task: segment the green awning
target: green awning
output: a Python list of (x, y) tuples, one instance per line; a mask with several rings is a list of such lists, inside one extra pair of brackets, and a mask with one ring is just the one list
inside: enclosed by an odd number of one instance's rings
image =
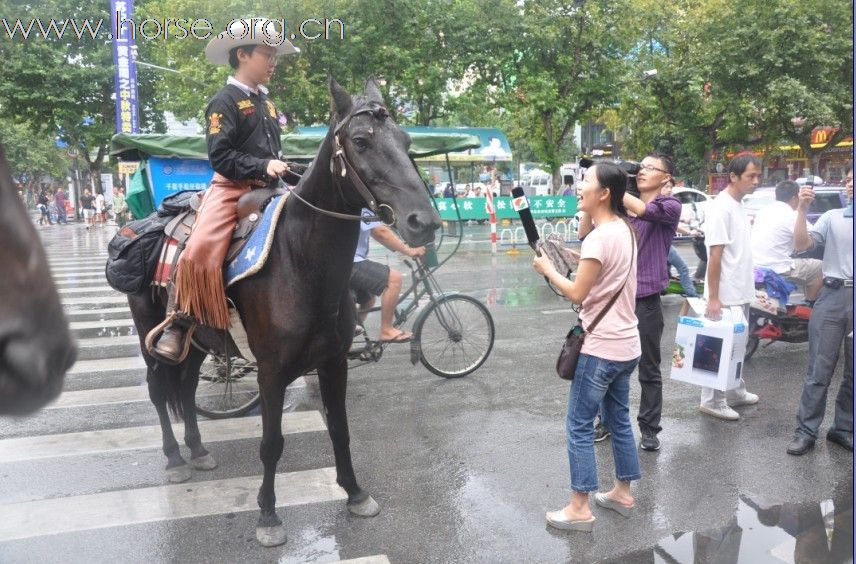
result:
[[(187, 136), (156, 134), (115, 134), (111, 141), (110, 154), (124, 160), (142, 160), (150, 156), (201, 159), (207, 159), (207, 146), (204, 136)], [(411, 133), (412, 143), (410, 153), (415, 159), (451, 152), (458, 152), (482, 146), (478, 136), (459, 132), (434, 132), (427, 128), (420, 128), (424, 130), (417, 133)], [(326, 136), (328, 129), (324, 127), (302, 128), (295, 133), (284, 134), (281, 138), (283, 155), (288, 159), (312, 159)]]

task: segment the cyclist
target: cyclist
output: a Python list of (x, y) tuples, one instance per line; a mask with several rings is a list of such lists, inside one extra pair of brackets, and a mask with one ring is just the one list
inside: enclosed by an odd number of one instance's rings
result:
[[(412, 339), (412, 333), (397, 329), (393, 324), (394, 313), (402, 283), (402, 274), (386, 265), (368, 259), (369, 235), (390, 250), (414, 258), (425, 255), (425, 247), (412, 248), (398, 238), (389, 227), (379, 222), (360, 222), (361, 230), (355, 254), (350, 283), (351, 288), (355, 291), (360, 324), (363, 323), (370, 309), (374, 306), (377, 296), (381, 296), (381, 324), (379, 340), (385, 343), (407, 343)], [(363, 215), (370, 215), (370, 211), (364, 208)]]

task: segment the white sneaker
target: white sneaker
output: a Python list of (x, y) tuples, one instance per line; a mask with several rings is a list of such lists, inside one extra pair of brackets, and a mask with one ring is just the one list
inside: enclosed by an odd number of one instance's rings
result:
[(759, 401), (759, 396), (755, 394), (748, 392), (744, 392), (742, 396), (727, 399), (728, 406), (735, 407), (753, 405), (757, 404)]
[(740, 419), (740, 415), (726, 404), (714, 405), (706, 404), (702, 404), (698, 407), (701, 412), (720, 419), (735, 421)]

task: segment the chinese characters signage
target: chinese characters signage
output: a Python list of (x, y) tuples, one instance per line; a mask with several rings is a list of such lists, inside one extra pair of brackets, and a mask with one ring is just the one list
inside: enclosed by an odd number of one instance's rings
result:
[[(488, 219), (489, 215), (487, 211), (485, 198), (436, 198), (436, 206), (442, 220), (457, 220), (456, 205), (463, 220), (473, 220)], [(569, 217), (574, 216), (577, 210), (577, 198), (570, 196), (528, 196), (529, 208), (534, 218)], [(498, 219), (519, 219), (519, 214), (514, 208), (511, 197), (499, 197), (494, 199), (494, 205)]]
[(134, 60), (135, 54), (134, 32), (127, 28), (134, 23), (122, 25), (124, 21), (132, 19), (133, 13), (133, 0), (111, 0), (111, 16), (114, 32), (113, 43), (114, 77), (116, 100), (116, 133), (139, 133), (139, 125), (136, 68)]

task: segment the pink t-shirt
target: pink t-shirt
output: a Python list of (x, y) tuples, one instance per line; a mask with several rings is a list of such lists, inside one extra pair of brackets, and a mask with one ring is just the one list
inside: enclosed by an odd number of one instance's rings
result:
[[(642, 355), (637, 327), (638, 323), (635, 313), (635, 300), (637, 281), (636, 257), (633, 251), (631, 233), (623, 220), (617, 220), (598, 226), (585, 237), (581, 249), (581, 259), (594, 259), (601, 263), (601, 271), (594, 285), (582, 304), (581, 324), (587, 332), (581, 352), (586, 354), (613, 361), (629, 361)], [(602, 318), (593, 332), (588, 332), (588, 327), (620, 288), (625, 284), (621, 294), (606, 315)]]

